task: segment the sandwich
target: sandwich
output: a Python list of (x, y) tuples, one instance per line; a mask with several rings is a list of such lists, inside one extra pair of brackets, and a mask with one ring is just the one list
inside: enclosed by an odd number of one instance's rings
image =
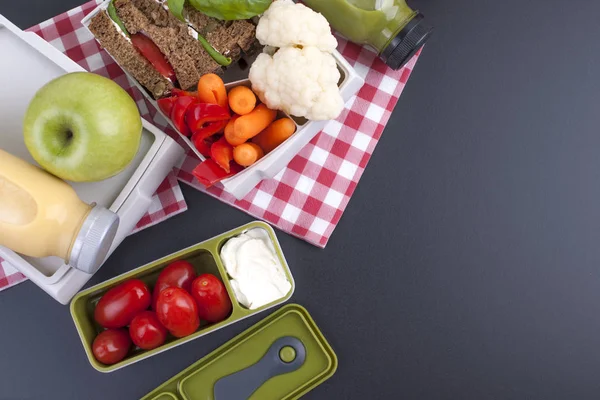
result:
[(90, 21), (89, 28), (104, 49), (135, 79), (156, 99), (169, 95), (173, 87), (188, 91), (194, 91), (200, 77), (208, 73), (222, 73), (225, 66), (240, 59), (244, 53), (248, 54), (258, 47), (255, 35), (255, 24), (248, 20), (222, 21), (207, 16), (187, 5), (183, 11), (184, 21), (180, 20), (169, 10), (164, 1), (154, 0), (112, 0), (107, 10), (97, 13)]

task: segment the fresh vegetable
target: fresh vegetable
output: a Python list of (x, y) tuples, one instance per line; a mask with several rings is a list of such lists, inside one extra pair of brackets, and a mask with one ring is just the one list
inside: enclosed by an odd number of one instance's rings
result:
[(112, 20), (116, 23), (124, 34), (128, 37), (130, 36), (124, 24), (117, 14), (116, 9), (114, 5), (114, 0), (111, 0), (108, 6), (107, 10), (108, 14)]
[(272, 0), (190, 0), (189, 2), (194, 8), (211, 17), (223, 20), (230, 20), (249, 19), (263, 13), (271, 4)]
[(200, 324), (196, 302), (191, 295), (182, 288), (170, 287), (160, 292), (157, 302), (157, 308), (156, 313), (159, 320), (172, 335), (178, 337), (183, 337), (191, 334), (196, 331)]
[(211, 147), (215, 140), (215, 135), (210, 136), (202, 140), (199, 135), (196, 135), (191, 138), (194, 146), (198, 151), (202, 155), (207, 158), (211, 158)]
[(230, 172), (228, 173), (222, 168), (212, 159), (207, 159), (198, 165), (191, 173), (198, 179), (198, 181), (206, 187), (210, 187), (217, 183), (242, 171), (243, 167), (234, 162), (230, 163)]
[(185, 18), (183, 16), (183, 12), (184, 8), (185, 0), (167, 0), (167, 5), (172, 14), (182, 21), (185, 22)]
[(129, 324), (136, 314), (148, 308), (151, 302), (151, 296), (150, 291), (143, 281), (136, 279), (132, 279), (122, 283), (106, 292), (102, 297), (96, 306), (94, 312), (94, 317), (97, 323), (106, 328), (118, 328), (123, 327)]
[(230, 164), (233, 159), (233, 147), (226, 141), (225, 137), (223, 137), (211, 145), (211, 158), (227, 173), (231, 173)]
[(330, 53), (336, 49), (338, 42), (331, 32), (330, 26), (325, 17), (302, 4), (297, 4), (290, 0), (279, 0), (274, 2), (261, 17), (256, 29), (256, 36), (261, 44), (279, 48), (291, 46), (312, 46), (316, 47), (320, 50)]
[(248, 114), (255, 108), (256, 104), (256, 96), (249, 87), (242, 86), (237, 86), (230, 90), (228, 94), (228, 99), (231, 110), (237, 114), (242, 115)]
[(128, 353), (131, 346), (131, 340), (126, 330), (122, 329), (109, 329), (102, 332), (96, 336), (92, 344), (92, 351), (96, 360), (104, 364), (110, 365), (118, 362), (125, 358)]
[(260, 146), (254, 143), (244, 143), (234, 148), (233, 153), (233, 157), (236, 162), (243, 167), (247, 167), (253, 164), (257, 161), (264, 156), (264, 152)]
[(202, 35), (198, 34), (198, 40), (209, 55), (219, 64), (223, 66), (228, 66), (232, 63), (232, 59), (223, 55), (214, 48)]
[(216, 104), (198, 103), (190, 106), (186, 113), (186, 118), (187, 125), (193, 134), (197, 136), (197, 140), (201, 140), (219, 132), (224, 129), (230, 117), (228, 110)]
[(234, 125), (235, 127), (235, 122), (239, 117), (239, 115), (234, 114), (228, 122), (224, 130), (224, 136), (229, 143), (236, 142), (235, 136)]
[(129, 327), (129, 334), (134, 344), (142, 349), (147, 350), (153, 349), (160, 346), (165, 342), (167, 335), (167, 330), (160, 322), (155, 312), (149, 311), (144, 311), (134, 317)]
[(260, 146), (265, 153), (269, 153), (295, 133), (296, 129), (295, 123), (289, 118), (282, 118), (272, 123), (264, 130), (252, 139), (252, 142)]
[(251, 67), (249, 75), (253, 90), (258, 96), (269, 108), (282, 110), (291, 115), (305, 117), (310, 120), (327, 120), (337, 118), (343, 109), (344, 103), (338, 87), (340, 75), (335, 59), (330, 53), (321, 52), (317, 47), (285, 47), (280, 49), (272, 56), (265, 53), (260, 54)]
[(158, 99), (157, 102), (158, 105), (161, 110), (166, 116), (170, 118), (171, 112), (175, 103), (177, 99), (177, 97), (173, 96), (171, 97), (167, 97)]
[(160, 292), (169, 287), (177, 287), (182, 288), (187, 291), (190, 291), (192, 283), (196, 276), (196, 273), (192, 264), (183, 260), (179, 260), (171, 263), (161, 271), (154, 286), (152, 301), (153, 310), (156, 310), (156, 303)]
[(161, 75), (173, 82), (176, 80), (176, 75), (174, 69), (153, 41), (142, 33), (132, 34), (130, 38), (133, 45), (153, 66)]
[(268, 108), (265, 104), (260, 104), (250, 113), (239, 117), (234, 124), (234, 134), (232, 138), (230, 138), (229, 143), (234, 146), (240, 145), (258, 134), (272, 123), (277, 116), (277, 112)]
[(176, 88), (172, 88), (171, 90), (171, 94), (174, 96), (178, 97), (183, 96), (198, 97), (198, 96), (197, 92), (191, 92)]
[(195, 279), (192, 285), (191, 293), (196, 302), (200, 319), (213, 323), (220, 322), (229, 316), (232, 310), (232, 304), (228, 294), (224, 285), (217, 277), (211, 274), (202, 274)]
[(217, 104), (226, 109), (228, 108), (227, 93), (223, 80), (218, 75), (210, 73), (204, 75), (199, 79), (198, 86), (198, 96), (201, 103)]
[(186, 122), (186, 114), (189, 107), (198, 102), (198, 100), (196, 97), (186, 96), (178, 97), (173, 106), (170, 117), (172, 121), (180, 133), (185, 136), (189, 136), (191, 132)]

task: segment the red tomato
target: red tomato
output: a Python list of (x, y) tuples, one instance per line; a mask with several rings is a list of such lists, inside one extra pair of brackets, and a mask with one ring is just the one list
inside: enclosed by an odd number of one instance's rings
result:
[(169, 330), (171, 334), (177, 337), (183, 337), (191, 334), (196, 331), (200, 324), (197, 307), (195, 302), (191, 295), (183, 289), (175, 287), (171, 287), (161, 291), (158, 298), (156, 311), (159, 321)]
[(154, 312), (150, 311), (144, 311), (134, 317), (129, 327), (129, 334), (134, 344), (142, 349), (149, 350), (160, 346), (165, 342), (167, 335), (167, 330), (160, 322)]
[(150, 38), (141, 33), (137, 33), (130, 36), (133, 45), (152, 65), (158, 72), (166, 78), (175, 81), (176, 77), (174, 69), (158, 47)]
[(129, 324), (135, 315), (149, 307), (151, 302), (151, 293), (147, 286), (140, 280), (136, 279), (131, 279), (109, 290), (100, 300), (96, 306), (94, 313), (94, 317), (97, 323), (106, 328), (118, 328), (123, 327)]
[(197, 103), (198, 99), (194, 97), (188, 96), (182, 96), (177, 98), (173, 105), (171, 112), (170, 117), (172, 121), (180, 133), (185, 136), (189, 136), (191, 133), (190, 129), (186, 123), (185, 116), (188, 109), (191, 105)]
[(95, 357), (101, 363), (109, 365), (114, 364), (122, 360), (128, 353), (131, 346), (131, 340), (125, 329), (108, 329), (97, 335), (92, 344), (92, 350)]
[(156, 302), (161, 291), (169, 287), (177, 287), (182, 288), (188, 292), (191, 290), (192, 283), (196, 275), (196, 273), (192, 265), (188, 261), (180, 260), (172, 263), (162, 270), (158, 277), (154, 287), (152, 303), (154, 309), (156, 310)]
[(200, 319), (210, 322), (220, 322), (230, 315), (232, 308), (232, 304), (228, 294), (224, 285), (217, 277), (211, 274), (204, 274), (199, 276), (194, 281), (192, 285), (191, 293), (197, 304)]

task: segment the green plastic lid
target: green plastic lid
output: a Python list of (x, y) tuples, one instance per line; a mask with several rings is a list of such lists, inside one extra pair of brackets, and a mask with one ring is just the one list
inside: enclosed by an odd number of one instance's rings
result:
[(306, 309), (296, 304), (290, 304), (280, 309), (175, 376), (147, 395), (142, 400), (168, 399), (193, 400), (235, 400), (239, 399), (264, 400), (285, 400), (298, 399), (333, 375), (337, 367), (337, 357), (309, 314)]

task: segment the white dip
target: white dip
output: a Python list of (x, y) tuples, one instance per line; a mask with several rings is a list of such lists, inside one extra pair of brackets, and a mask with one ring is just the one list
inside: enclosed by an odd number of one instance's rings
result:
[(282, 266), (266, 231), (260, 228), (255, 228), (227, 241), (221, 250), (221, 257), (228, 274), (231, 278), (230, 283), (237, 299), (241, 304), (250, 309), (256, 309), (283, 297), (291, 291), (291, 284), (287, 279)]

